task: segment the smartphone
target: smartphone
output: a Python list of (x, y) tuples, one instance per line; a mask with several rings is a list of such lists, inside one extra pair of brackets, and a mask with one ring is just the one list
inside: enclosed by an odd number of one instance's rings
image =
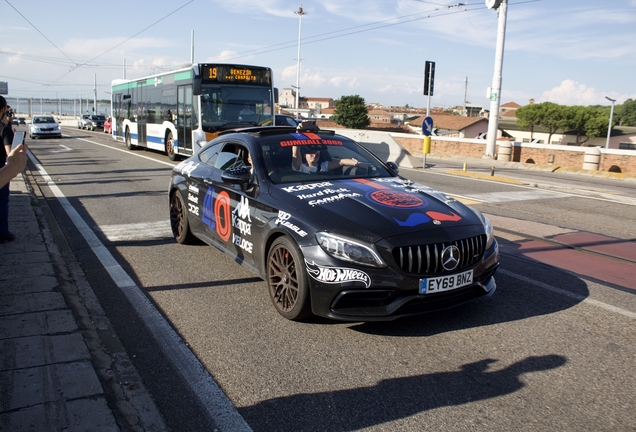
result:
[(11, 149), (12, 150), (19, 145), (24, 143), (25, 139), (26, 133), (25, 131), (18, 131), (14, 133)]

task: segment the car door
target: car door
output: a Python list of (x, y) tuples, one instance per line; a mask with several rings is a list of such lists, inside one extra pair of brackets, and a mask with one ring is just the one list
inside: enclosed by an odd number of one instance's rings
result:
[(190, 177), (191, 181), (192, 196), (188, 195), (189, 204), (195, 201), (198, 208), (198, 215), (192, 223), (192, 229), (201, 234), (205, 239), (221, 248), (238, 261), (249, 266), (254, 263), (253, 253), (254, 249), (252, 232), (253, 198), (249, 197), (241, 186), (224, 182), (222, 178), (223, 171), (247, 165), (248, 149), (242, 144), (229, 141), (212, 146), (201, 151), (198, 159), (207, 167), (200, 171), (201, 175)]

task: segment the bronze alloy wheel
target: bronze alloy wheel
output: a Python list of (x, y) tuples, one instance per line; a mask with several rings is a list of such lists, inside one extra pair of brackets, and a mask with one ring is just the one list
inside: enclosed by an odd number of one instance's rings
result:
[(291, 320), (301, 320), (311, 315), (307, 277), (298, 248), (287, 237), (279, 237), (273, 244), (268, 255), (267, 268), (267, 281), (271, 300), (279, 313), (284, 317)]

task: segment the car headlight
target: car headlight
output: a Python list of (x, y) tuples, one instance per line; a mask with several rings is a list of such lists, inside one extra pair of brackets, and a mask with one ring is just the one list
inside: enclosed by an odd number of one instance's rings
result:
[(493, 227), (492, 223), (487, 217), (483, 216), (484, 226), (486, 232), (487, 238), (486, 249), (490, 248), (490, 246), (492, 246), (494, 240)]
[(324, 232), (316, 232), (316, 238), (319, 244), (324, 251), (335, 258), (346, 261), (366, 266), (375, 267), (386, 267), (386, 265), (375, 249), (373, 245), (364, 243), (359, 241), (344, 237)]

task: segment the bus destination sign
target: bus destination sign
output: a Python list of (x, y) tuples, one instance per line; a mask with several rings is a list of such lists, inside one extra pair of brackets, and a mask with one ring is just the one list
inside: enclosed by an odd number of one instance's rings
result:
[(269, 69), (265, 68), (238, 66), (223, 65), (203, 65), (202, 75), (203, 81), (210, 81), (230, 83), (231, 82), (237, 83), (270, 84), (271, 82)]

